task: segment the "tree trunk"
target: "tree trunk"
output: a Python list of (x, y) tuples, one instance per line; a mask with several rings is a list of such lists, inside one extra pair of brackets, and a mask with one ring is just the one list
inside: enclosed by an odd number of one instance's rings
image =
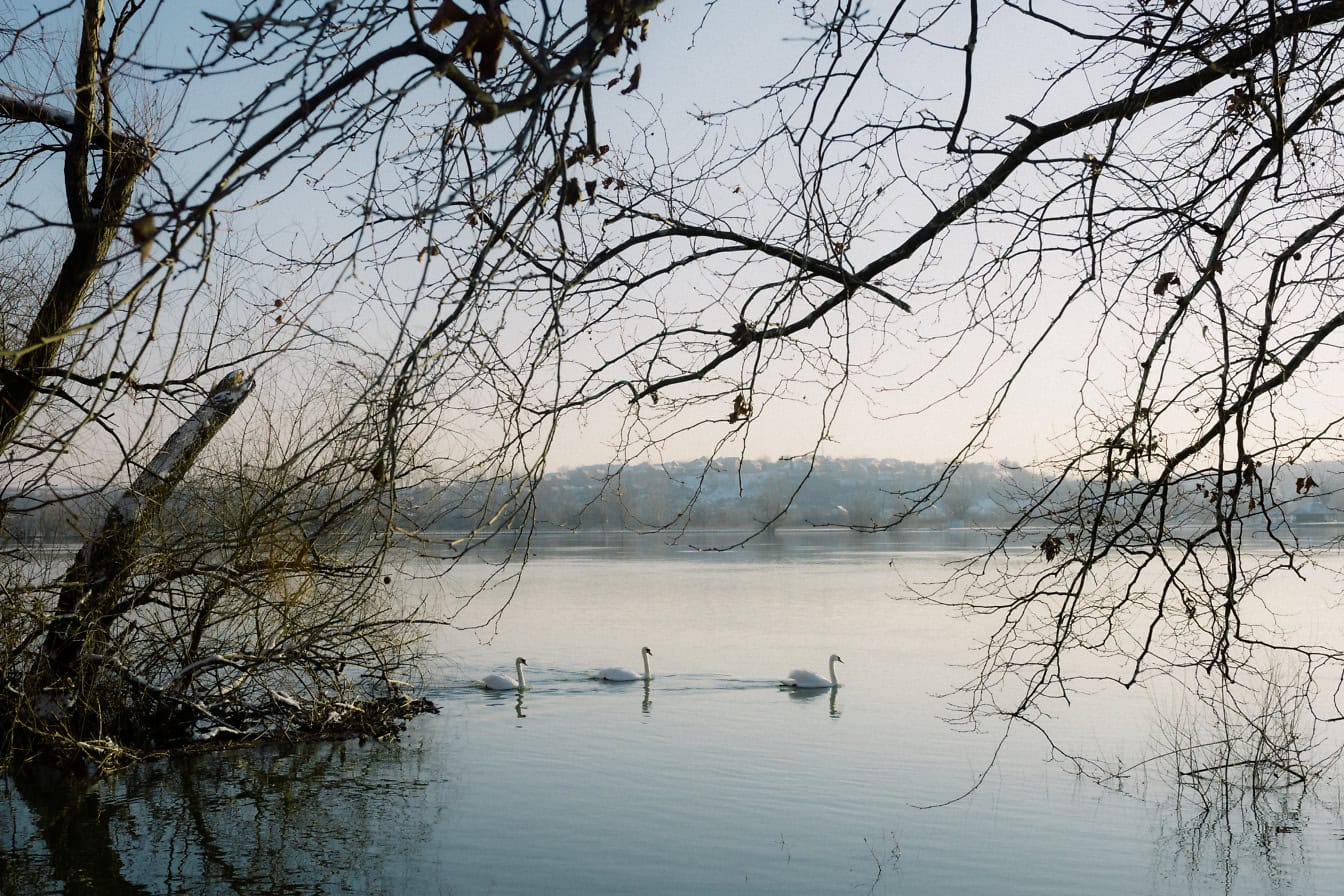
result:
[(140, 540), (147, 524), (155, 517), (197, 456), (248, 395), (254, 382), (241, 371), (233, 371), (215, 386), (204, 406), (175, 431), (129, 489), (109, 511), (100, 531), (85, 543), (63, 577), (55, 616), (46, 633), (39, 660), (38, 681), (44, 683), (64, 679), (73, 673), (91, 637), (105, 631), (114, 619), (128, 608), (117, 608), (117, 589), (138, 557)]
[[(154, 148), (140, 138), (118, 132), (110, 126), (110, 109), (98, 109), (97, 95), (101, 57), (100, 37), (104, 21), (104, 0), (84, 0), (80, 48), (76, 62), (73, 115), (47, 104), (0, 93), (0, 120), (38, 123), (69, 134), (64, 149), (64, 185), (73, 238), (56, 279), (36, 315), (24, 346), (13, 361), (0, 366), (0, 452), (5, 451), (18, 435), (31, 406), (42, 387), (43, 371), (51, 366), (110, 251), (130, 205), (136, 183), (152, 162)], [(98, 171), (90, 192), (91, 171)], [(101, 152), (101, 167), (94, 163)]]

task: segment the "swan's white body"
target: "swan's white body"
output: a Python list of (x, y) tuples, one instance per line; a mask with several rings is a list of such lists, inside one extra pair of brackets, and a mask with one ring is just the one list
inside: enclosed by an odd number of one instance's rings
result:
[(601, 669), (594, 673), (591, 677), (595, 679), (614, 682), (645, 681), (652, 681), (652, 676), (650, 671), (649, 658), (653, 652), (647, 647), (643, 647), (641, 652), (643, 661), (644, 671), (642, 676), (630, 670), (619, 667), (613, 667)]
[(793, 670), (785, 680), (781, 681), (781, 686), (808, 689), (835, 688), (839, 686), (835, 670), (835, 663), (844, 661), (837, 655), (832, 654), (829, 659), (829, 678), (807, 670)]
[(516, 679), (503, 674), (493, 673), (485, 676), (482, 682), (483, 687), (489, 690), (522, 690), (526, 688), (526, 682), (522, 667), (526, 664), (526, 659), (519, 657), (515, 660)]

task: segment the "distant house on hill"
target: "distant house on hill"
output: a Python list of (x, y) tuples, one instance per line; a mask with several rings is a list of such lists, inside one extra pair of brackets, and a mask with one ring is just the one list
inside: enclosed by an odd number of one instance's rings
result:
[(1320, 500), (1314, 498), (1305, 502), (1292, 513), (1292, 521), (1297, 524), (1335, 522), (1339, 521), (1341, 517), (1338, 512), (1328, 507)]

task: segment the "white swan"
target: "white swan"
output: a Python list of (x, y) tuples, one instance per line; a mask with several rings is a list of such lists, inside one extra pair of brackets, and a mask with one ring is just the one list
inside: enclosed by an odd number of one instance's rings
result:
[(653, 652), (646, 646), (641, 651), (645, 673), (641, 676), (630, 670), (619, 667), (613, 667), (601, 669), (594, 673), (591, 678), (607, 681), (616, 682), (641, 681), (647, 682), (652, 680), (649, 664), (649, 658)]
[(481, 685), (488, 690), (522, 690), (526, 688), (526, 683), (522, 667), (527, 664), (525, 658), (517, 657), (515, 663), (517, 676), (516, 680), (504, 674), (494, 673), (485, 676)]
[(829, 679), (814, 672), (800, 669), (790, 672), (788, 678), (780, 682), (781, 686), (808, 689), (835, 688), (839, 686), (835, 670), (835, 663), (844, 661), (837, 655), (832, 654), (829, 659)]

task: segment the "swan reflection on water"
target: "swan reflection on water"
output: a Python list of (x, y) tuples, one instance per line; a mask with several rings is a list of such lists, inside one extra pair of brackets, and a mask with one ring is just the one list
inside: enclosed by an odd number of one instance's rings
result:
[(788, 688), (787, 691), (791, 700), (807, 702), (820, 698), (824, 695), (828, 697), (829, 709), (829, 714), (832, 719), (841, 717), (841, 710), (837, 709), (836, 702), (838, 688), (801, 688)]
[[(485, 700), (486, 704), (492, 706), (499, 706), (512, 705), (518, 719), (526, 718), (526, 705), (524, 701), (525, 695), (531, 689), (516, 688), (510, 691), (486, 689)], [(508, 697), (514, 697), (510, 701)]]

